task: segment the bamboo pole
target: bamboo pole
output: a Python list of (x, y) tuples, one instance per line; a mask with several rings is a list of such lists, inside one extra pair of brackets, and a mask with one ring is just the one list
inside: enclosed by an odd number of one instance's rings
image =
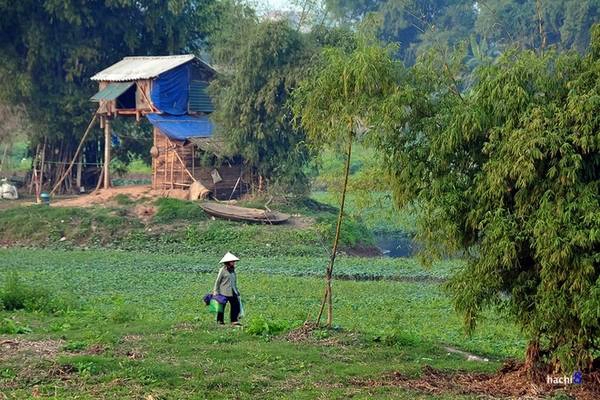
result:
[[(173, 174), (174, 162), (174, 158), (175, 158), (173, 154), (171, 154), (170, 161), (171, 161), (170, 168), (170, 188), (173, 189)], [(176, 153), (176, 149), (175, 148), (171, 148), (172, 152), (175, 153)]]
[(110, 186), (110, 168), (109, 166), (111, 158), (111, 120), (107, 118), (105, 121), (105, 138), (104, 171), (104, 189), (108, 189)]
[(156, 148), (158, 153), (156, 157), (152, 157), (152, 168), (153, 172), (152, 187), (154, 189), (156, 189), (156, 184), (158, 164), (158, 160), (160, 156), (160, 151), (157, 145), (157, 141), (156, 128), (154, 128), (153, 131), (153, 143)]
[[(43, 187), (44, 168), (45, 162), (45, 157), (47, 140), (47, 136), (45, 136), (43, 145), (42, 150), (41, 161), (40, 170), (40, 174), (39, 178), (40, 182), (39, 186), (41, 191)], [(39, 194), (41, 193), (36, 193), (37, 199), (39, 203)]]
[(57, 182), (53, 188), (50, 194), (53, 195), (60, 185), (64, 179), (66, 175), (70, 172), (73, 166), (74, 162), (78, 155), (87, 137), (96, 120), (97, 116), (95, 113), (87, 128), (77, 148), (73, 158), (70, 163), (68, 168)]
[[(40, 145), (39, 143), (36, 148), (35, 155), (32, 161), (32, 171), (34, 174), (37, 167), (36, 164), (37, 163)], [(32, 179), (30, 180), (29, 189), (29, 193), (30, 195), (33, 191), (33, 187), (34, 189), (35, 182), (33, 174), (32, 175)]]
[(340, 234), (346, 195), (352, 149), (352, 137), (349, 137), (349, 139), (345, 169), (344, 182), (342, 193), (341, 203), (336, 226), (336, 230), (331, 257), (326, 273), (326, 286), (325, 293), (317, 319), (317, 325), (319, 325), (325, 304), (327, 301), (327, 326), (330, 328), (332, 324), (333, 313), (332, 300), (332, 274), (336, 256)]
[[(175, 154), (179, 161), (182, 165), (184, 169), (193, 181), (194, 182), (196, 181), (195, 177), (193, 175), (187, 168), (184, 162), (180, 156), (175, 149)], [(173, 144), (169, 140), (169, 143)], [(182, 173), (183, 175), (183, 171), (182, 169)]]
[(5, 164), (5, 159), (6, 161), (9, 146), (8, 141), (5, 145), (2, 158), (0, 162), (0, 172), (1, 172)]
[(100, 188), (103, 182), (104, 172), (104, 165), (103, 165), (100, 172), (98, 179), (98, 181), (96, 187), (94, 191), (98, 191)]
[(164, 165), (163, 170), (164, 173), (163, 176), (162, 188), (160, 189), (166, 189), (167, 179), (167, 174), (169, 150), (168, 145), (165, 145)]
[(82, 178), (82, 169), (83, 153), (81, 154), (79, 154), (79, 158), (77, 163), (76, 176), (76, 185), (78, 190), (81, 190)]

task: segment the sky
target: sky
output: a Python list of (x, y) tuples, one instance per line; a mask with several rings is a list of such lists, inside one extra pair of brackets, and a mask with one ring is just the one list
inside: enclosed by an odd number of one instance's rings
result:
[(249, 3), (255, 3), (257, 7), (257, 10), (286, 10), (294, 7), (289, 0), (248, 0)]

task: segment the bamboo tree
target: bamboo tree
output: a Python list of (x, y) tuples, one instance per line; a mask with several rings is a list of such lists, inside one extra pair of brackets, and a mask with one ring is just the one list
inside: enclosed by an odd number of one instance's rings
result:
[[(520, 326), (529, 342), (525, 355), (525, 366), (533, 378), (542, 376), (549, 370), (570, 373), (575, 370), (591, 370), (598, 365), (600, 326), (600, 181), (600, 118), (597, 111), (600, 89), (600, 24), (592, 30), (590, 46), (586, 55), (514, 50), (503, 55), (493, 64), (483, 65), (476, 70), (472, 85), (458, 97), (452, 87), (466, 87), (456, 57), (449, 64), (433, 54), (430, 60), (422, 59), (406, 75), (406, 94), (397, 105), (389, 108), (390, 128), (379, 138), (381, 153), (385, 159), (397, 207), (419, 204), (417, 239), (430, 260), (437, 256), (461, 256), (466, 262), (446, 283), (456, 309), (463, 318), (468, 332), (472, 332), (486, 307), (500, 307)], [(444, 73), (446, 65), (450, 66), (450, 74)]]
[(382, 114), (382, 109), (388, 98), (396, 94), (399, 65), (391, 59), (392, 47), (383, 47), (370, 33), (359, 32), (356, 47), (350, 51), (338, 48), (325, 49), (321, 60), (309, 76), (300, 86), (294, 95), (293, 108), (296, 119), (306, 132), (313, 147), (331, 146), (337, 149), (345, 147), (345, 166), (339, 211), (330, 259), (325, 272), (325, 291), (317, 319), (319, 325), (325, 307), (327, 304), (327, 326), (331, 327), (333, 320), (333, 300), (332, 283), (333, 273), (344, 215), (344, 211), (349, 175), (353, 142), (360, 138), (370, 130), (376, 129)]

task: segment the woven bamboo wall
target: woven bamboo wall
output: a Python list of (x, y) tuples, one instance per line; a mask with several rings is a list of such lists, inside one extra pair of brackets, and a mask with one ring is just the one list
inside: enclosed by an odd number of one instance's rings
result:
[[(154, 146), (158, 153), (152, 162), (152, 185), (154, 189), (188, 189), (193, 181), (191, 175), (211, 191), (213, 196), (220, 199), (238, 198), (249, 191), (251, 179), (249, 175), (243, 170), (243, 166), (238, 164), (230, 165), (226, 164), (215, 168), (196, 166), (195, 158), (197, 150), (194, 144), (170, 139), (157, 128), (154, 128)], [(222, 180), (214, 184), (211, 173), (213, 169), (217, 170)]]

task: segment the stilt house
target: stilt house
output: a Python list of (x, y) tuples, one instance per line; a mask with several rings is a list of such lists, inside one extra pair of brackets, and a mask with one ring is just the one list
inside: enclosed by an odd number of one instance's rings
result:
[[(122, 116), (134, 117), (139, 121), (144, 117), (153, 125), (152, 168), (152, 188), (157, 189), (189, 188), (196, 180), (218, 198), (238, 197), (248, 191), (251, 178), (240, 157), (223, 157), (224, 144), (213, 137), (214, 127), (209, 117), (214, 109), (206, 88), (216, 72), (210, 65), (193, 55), (178, 55), (174, 56), (127, 57), (93, 76), (91, 80), (99, 82), (99, 91), (90, 99), (99, 103), (98, 113), (106, 132), (110, 131), (110, 120)], [(106, 146), (110, 150), (110, 140), (107, 132)]]

